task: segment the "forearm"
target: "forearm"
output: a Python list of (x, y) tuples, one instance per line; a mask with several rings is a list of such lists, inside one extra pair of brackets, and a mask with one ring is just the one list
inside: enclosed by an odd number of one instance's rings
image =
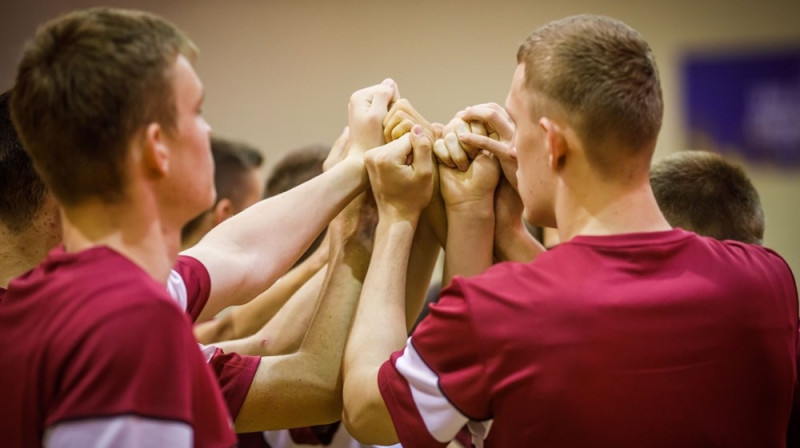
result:
[(256, 341), (259, 352), (253, 354), (273, 355), (293, 353), (299, 350), (308, 330), (316, 311), (327, 273), (327, 268), (322, 268), (308, 282), (304, 284), (278, 312), (275, 316), (253, 335), (249, 337)]
[(415, 233), (409, 257), (406, 282), (406, 326), (409, 331), (417, 319), (424, 305), (431, 282), (431, 278), (441, 247), (436, 234), (431, 225), (423, 216), (420, 220)]
[(242, 354), (261, 356), (270, 356), (288, 354), (298, 351), (306, 334), (314, 314), (326, 274), (326, 268), (321, 269), (293, 295), (289, 301), (261, 328), (253, 334), (243, 338), (237, 339), (224, 340), (215, 344), (226, 352), (236, 352)]
[[(271, 321), (294, 295), (313, 277), (319, 272), (322, 265), (311, 258), (309, 258), (300, 265), (292, 269), (269, 288), (254, 299), (247, 303), (232, 310), (233, 334), (231, 339), (247, 337), (256, 333)], [(319, 287), (314, 293), (319, 294)]]
[(216, 342), (223, 341), (234, 338), (233, 322), (229, 313), (223, 316), (194, 325), (193, 332), (198, 342), (208, 345)]
[(361, 290), (361, 286), (367, 267), (369, 255), (362, 246), (345, 244), (342, 248), (332, 250), (332, 256), (319, 305), (299, 351), (290, 355), (265, 357), (236, 420), (237, 431), (248, 431), (314, 425), (336, 421), (341, 413), (341, 361), (348, 330)]
[(543, 245), (530, 234), (521, 222), (519, 225), (511, 225), (506, 228), (502, 228), (496, 227), (495, 232), (494, 252), (495, 256), (498, 261), (506, 261), (529, 262), (533, 260), (537, 255), (546, 250)]
[(266, 289), (290, 268), (336, 214), (358, 194), (364, 190), (368, 182), (363, 165), (363, 158), (353, 156), (345, 159), (326, 172), (280, 195), (261, 201), (212, 229), (201, 242), (184, 252), (198, 259), (206, 266), (211, 278), (211, 293), (204, 314), (212, 315), (228, 305), (244, 303)]
[(361, 442), (377, 444), (396, 444), (397, 437), (390, 417), (378, 389), (377, 374), (381, 364), (387, 360), (391, 353), (403, 347), (406, 339), (405, 284), (409, 253), (417, 222), (380, 220), (376, 231), (374, 248), (369, 271), (365, 280), (361, 299), (346, 347), (344, 363), (344, 412), (343, 419), (350, 433)]
[(449, 225), (445, 254), (444, 269), (442, 281), (443, 286), (449, 284), (454, 275), (470, 276), (479, 274), (491, 266), (493, 257), (494, 220), (493, 205), (493, 199), (489, 196), (487, 199), (447, 208), (447, 217)]

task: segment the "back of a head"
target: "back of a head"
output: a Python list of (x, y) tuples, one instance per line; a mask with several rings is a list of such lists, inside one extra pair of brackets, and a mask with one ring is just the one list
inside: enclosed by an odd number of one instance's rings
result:
[(322, 166), (330, 150), (330, 147), (320, 144), (315, 144), (296, 149), (290, 152), (277, 162), (270, 174), (267, 181), (265, 191), (265, 197), (270, 197), (284, 192), (322, 173)]
[(0, 221), (8, 229), (13, 232), (19, 233), (29, 228), (34, 218), (44, 203), (47, 190), (39, 175), (35, 172), (32, 161), (20, 142), (12, 122), (9, 109), (10, 92), (4, 92), (0, 97)]
[(247, 177), (251, 172), (260, 168), (263, 163), (263, 156), (256, 148), (242, 142), (214, 136), (211, 139), (211, 150), (214, 161), (215, 171), (215, 186), (217, 193), (217, 199), (224, 198), (229, 198), (239, 210), (245, 208), (246, 185)]
[(727, 239), (756, 244), (762, 243), (765, 226), (765, 218), (757, 191), (742, 168), (717, 154), (703, 151), (684, 151), (670, 155), (654, 165), (651, 171), (651, 185), (657, 201), (667, 221), (673, 226), (722, 240)]
[[(653, 53), (642, 35), (622, 22), (607, 17), (590, 15), (578, 15), (549, 23), (535, 30), (520, 47), (517, 54), (517, 62), (525, 64), (526, 90), (536, 93), (555, 105), (568, 115), (581, 140), (587, 147), (588, 158), (600, 169), (611, 172), (620, 157), (642, 154), (648, 158), (652, 156), (663, 115), (663, 102), (658, 71)], [(609, 153), (607, 146), (619, 148), (618, 153)]]
[(147, 123), (159, 122), (167, 133), (174, 129), (176, 113), (172, 88), (172, 69), (179, 54), (193, 60), (195, 52), (193, 43), (172, 24), (157, 16), (144, 12), (105, 8), (94, 8), (70, 13), (52, 20), (39, 28), (33, 40), (27, 45), (19, 65), (11, 103), (12, 115), (21, 139), (48, 187), (63, 205), (70, 206), (92, 197), (112, 203), (122, 198), (125, 181), (124, 163), (130, 143)]

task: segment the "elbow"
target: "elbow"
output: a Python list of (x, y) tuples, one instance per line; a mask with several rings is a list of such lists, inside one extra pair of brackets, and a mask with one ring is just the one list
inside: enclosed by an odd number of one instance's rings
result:
[(364, 383), (353, 382), (345, 385), (343, 393), (344, 399), (341, 420), (350, 435), (361, 443), (371, 445), (392, 445), (398, 443), (398, 439), (389, 416), (377, 387), (367, 387)]

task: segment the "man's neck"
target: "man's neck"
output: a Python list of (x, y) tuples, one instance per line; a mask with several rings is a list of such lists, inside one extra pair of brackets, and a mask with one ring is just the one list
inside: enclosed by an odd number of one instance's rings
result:
[(578, 235), (613, 235), (617, 234), (666, 231), (672, 228), (666, 220), (660, 210), (650, 187), (649, 180), (624, 185), (604, 183), (584, 183), (578, 192), (573, 188), (567, 188), (563, 185), (559, 186), (556, 202), (556, 217), (558, 224), (560, 241), (567, 241)]
[(165, 283), (179, 251), (180, 241), (180, 226), (170, 226), (164, 223), (155, 209), (146, 207), (136, 207), (128, 203), (116, 204), (108, 204), (97, 201), (93, 201), (62, 211), (63, 242), (66, 252), (77, 252), (99, 246), (107, 246), (128, 258), (152, 276), (155, 280)]
[(46, 243), (38, 232), (32, 231), (27, 231), (19, 233), (10, 231), (0, 224), (0, 287), (7, 288), (10, 281), (14, 278), (24, 273), (38, 265), (46, 256), (47, 252), (51, 249), (50, 245)]

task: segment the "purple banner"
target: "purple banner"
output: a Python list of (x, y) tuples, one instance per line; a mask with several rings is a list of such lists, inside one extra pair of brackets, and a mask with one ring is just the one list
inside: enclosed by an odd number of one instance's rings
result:
[(684, 112), (690, 139), (690, 147), (694, 149), (709, 149), (725, 152), (737, 151), (752, 161), (767, 161), (782, 165), (800, 166), (800, 48), (788, 50), (774, 50), (709, 53), (695, 53), (686, 57), (683, 64)]

